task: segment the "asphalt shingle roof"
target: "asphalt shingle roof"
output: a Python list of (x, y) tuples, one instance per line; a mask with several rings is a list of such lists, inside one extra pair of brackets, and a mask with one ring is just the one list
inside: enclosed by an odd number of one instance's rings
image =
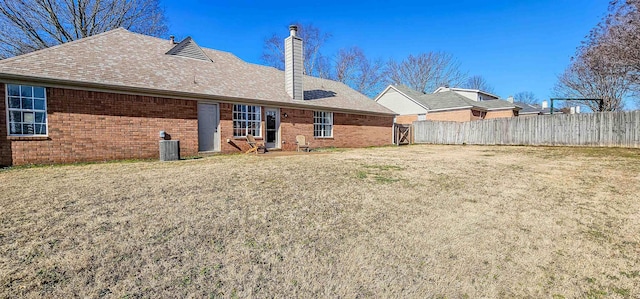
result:
[[(515, 102), (516, 105), (521, 108), (520, 114), (530, 114), (537, 113), (546, 114), (550, 114), (551, 110), (549, 107), (545, 108), (543, 108), (539, 105), (535, 104), (536, 105), (532, 105), (520, 102)], [(561, 109), (554, 108), (554, 113), (562, 113)]]
[(521, 114), (538, 114), (541, 112), (541, 108), (526, 103), (518, 102), (514, 102), (515, 105), (521, 108), (520, 113)]
[(243, 61), (231, 53), (201, 48), (210, 61), (165, 54), (175, 46), (166, 40), (130, 32), (122, 28), (91, 37), (0, 61), (0, 78), (23, 79), (27, 80), (59, 82), (66, 85), (96, 86), (116, 90), (132, 89), (157, 93), (168, 92), (206, 98), (231, 99), (250, 103), (257, 102), (283, 106), (306, 107), (313, 109), (327, 109), (393, 115), (392, 111), (343, 84), (335, 81), (305, 76), (303, 84), (305, 101), (294, 100), (285, 92), (284, 72), (274, 68), (248, 63)]

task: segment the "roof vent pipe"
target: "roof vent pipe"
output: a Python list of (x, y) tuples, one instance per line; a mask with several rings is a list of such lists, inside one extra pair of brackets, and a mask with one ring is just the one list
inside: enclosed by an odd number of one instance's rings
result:
[(172, 35), (170, 37), (170, 44), (173, 45), (175, 44), (175, 37), (176, 36)]
[(543, 109), (548, 108), (548, 103), (545, 99), (545, 101), (542, 101), (542, 107)]

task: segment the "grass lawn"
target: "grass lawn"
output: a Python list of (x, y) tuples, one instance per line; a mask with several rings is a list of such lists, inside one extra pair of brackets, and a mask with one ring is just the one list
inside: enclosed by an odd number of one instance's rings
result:
[(474, 298), (485, 297), (578, 298), (640, 298), (640, 151), (625, 149), (446, 146), (417, 145), (341, 151), (292, 156), (232, 155), (174, 162), (133, 162), (8, 169), (0, 172), (0, 297), (91, 297), (96, 298), (219, 297), (319, 297)]

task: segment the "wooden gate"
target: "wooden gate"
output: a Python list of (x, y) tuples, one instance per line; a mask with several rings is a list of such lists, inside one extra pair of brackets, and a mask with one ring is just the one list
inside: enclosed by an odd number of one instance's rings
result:
[(411, 144), (412, 135), (411, 125), (398, 124), (394, 124), (394, 143), (397, 145), (406, 145)]

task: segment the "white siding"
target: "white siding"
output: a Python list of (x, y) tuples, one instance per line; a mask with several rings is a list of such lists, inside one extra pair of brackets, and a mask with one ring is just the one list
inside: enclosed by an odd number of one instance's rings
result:
[(454, 92), (458, 93), (458, 94), (463, 96), (474, 101), (478, 101), (478, 94), (477, 92), (469, 91), (462, 91), (454, 90)]
[(384, 94), (378, 98), (377, 102), (382, 105), (396, 113), (400, 115), (423, 114), (427, 113), (427, 110), (422, 107), (398, 92), (391, 88)]
[[(478, 92), (474, 90), (463, 89), (457, 88), (444, 88), (442, 87), (437, 89), (434, 93), (436, 92), (453, 91), (460, 95), (461, 95), (469, 99), (474, 101), (478, 101), (482, 100), (484, 101), (489, 100), (493, 100), (498, 99), (497, 97), (488, 95), (486, 94), (481, 94)], [(480, 94), (482, 97), (482, 99), (480, 99)]]
[(298, 37), (290, 36), (285, 39), (285, 87), (288, 94), (295, 100), (303, 100), (303, 87), (302, 83), (303, 77), (303, 49), (302, 40)]

